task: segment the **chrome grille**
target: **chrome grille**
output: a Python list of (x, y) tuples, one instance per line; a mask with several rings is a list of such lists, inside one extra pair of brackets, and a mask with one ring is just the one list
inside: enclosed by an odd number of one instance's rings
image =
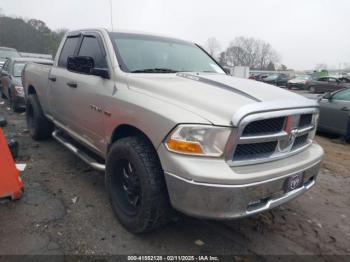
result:
[(300, 116), (300, 119), (298, 127), (301, 128), (299, 127), (304, 127), (310, 125), (312, 122), (312, 116), (314, 115), (310, 114), (304, 114)]
[(306, 143), (308, 138), (308, 134), (303, 135), (298, 137), (297, 136), (292, 147), (292, 150), (294, 150), (302, 146)]
[(311, 144), (315, 133), (316, 119), (319, 111), (315, 108), (309, 109), (287, 110), (278, 112), (253, 114), (242, 119), (238, 127), (237, 131), (233, 136), (234, 143), (231, 144), (233, 150), (229, 151), (231, 156), (228, 160), (230, 165), (235, 166), (266, 162), (286, 157), (301, 151)]
[(279, 118), (275, 118), (263, 120), (253, 121), (255, 122), (250, 123), (244, 128), (243, 135), (254, 135), (264, 133), (272, 133), (281, 131), (283, 128), (285, 120), (285, 117), (277, 117)]
[(234, 159), (241, 160), (249, 159), (252, 157), (257, 157), (255, 156), (264, 157), (269, 157), (274, 152), (277, 145), (277, 141), (273, 141), (271, 142), (260, 143), (254, 144), (239, 144), (236, 149), (234, 155)]

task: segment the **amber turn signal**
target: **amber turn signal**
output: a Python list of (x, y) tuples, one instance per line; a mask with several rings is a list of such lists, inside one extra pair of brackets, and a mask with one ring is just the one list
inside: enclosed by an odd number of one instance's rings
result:
[(168, 149), (169, 150), (175, 152), (187, 154), (203, 154), (203, 151), (201, 147), (198, 143), (188, 142), (170, 139), (166, 142)]

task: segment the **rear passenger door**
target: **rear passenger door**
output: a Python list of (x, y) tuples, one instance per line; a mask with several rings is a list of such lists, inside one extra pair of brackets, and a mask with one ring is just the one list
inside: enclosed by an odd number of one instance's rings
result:
[(71, 120), (73, 112), (72, 112), (74, 100), (71, 99), (72, 88), (68, 85), (74, 78), (76, 74), (67, 70), (67, 60), (68, 56), (75, 55), (78, 49), (79, 44), (81, 40), (81, 35), (73, 35), (67, 37), (60, 53), (57, 63), (51, 70), (49, 77), (49, 86), (48, 90), (49, 106), (51, 115), (59, 122), (66, 127), (73, 130), (75, 129), (75, 123)]

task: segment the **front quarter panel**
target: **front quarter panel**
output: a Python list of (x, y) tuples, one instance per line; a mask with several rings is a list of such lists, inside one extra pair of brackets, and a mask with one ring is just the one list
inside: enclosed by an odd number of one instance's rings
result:
[(167, 103), (153, 97), (131, 90), (124, 84), (117, 84), (113, 96), (106, 97), (105, 104), (105, 110), (110, 116), (105, 116), (105, 121), (106, 135), (105, 139), (108, 144), (110, 144), (113, 133), (120, 125), (130, 125), (140, 130), (147, 135), (156, 149), (157, 149), (171, 130), (178, 124), (183, 123), (209, 124), (211, 123), (195, 114), (175, 105)]

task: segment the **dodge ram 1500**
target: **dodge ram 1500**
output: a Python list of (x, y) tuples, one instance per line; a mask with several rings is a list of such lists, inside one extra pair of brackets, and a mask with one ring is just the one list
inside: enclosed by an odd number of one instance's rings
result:
[(165, 224), (169, 219), (174, 209), (192, 216), (213, 219), (234, 219), (263, 212), (286, 202), (308, 191), (315, 183), (323, 156), (323, 149), (313, 142), (318, 118), (318, 103), (272, 85), (226, 75), (220, 65), (198, 45), (174, 38), (129, 32), (110, 32), (104, 29), (86, 29), (67, 33), (60, 46), (53, 66), (27, 64), (23, 74), (28, 128), (33, 139), (39, 140), (53, 137), (94, 168), (105, 173), (106, 186), (114, 211), (121, 224), (134, 234), (146, 232)]

